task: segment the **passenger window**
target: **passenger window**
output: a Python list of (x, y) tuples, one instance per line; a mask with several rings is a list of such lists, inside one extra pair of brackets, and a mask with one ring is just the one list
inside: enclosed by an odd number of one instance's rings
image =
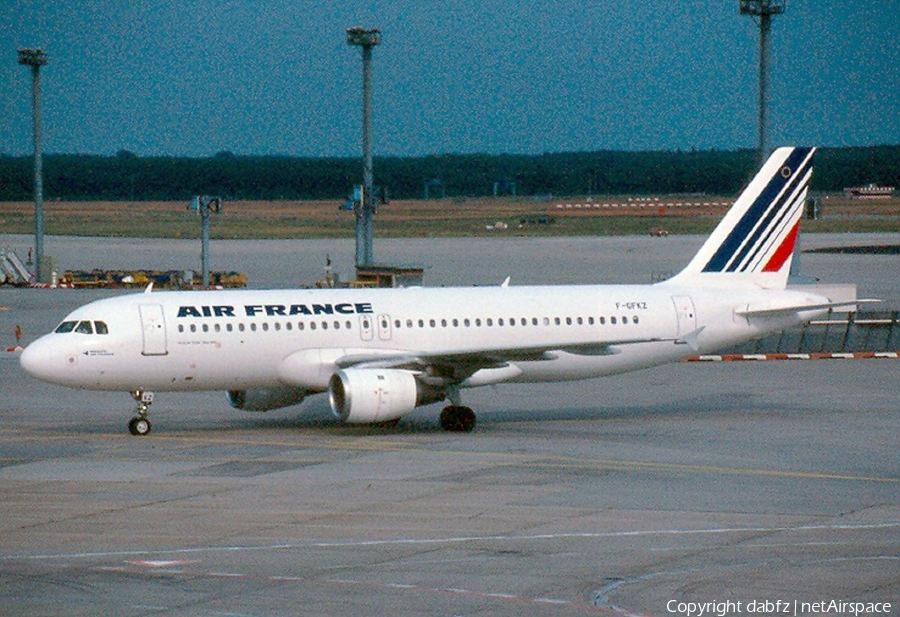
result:
[(613, 326), (614, 325), (617, 323), (617, 320), (615, 316), (614, 316), (610, 318), (610, 322)]
[(622, 318), (622, 322), (623, 324), (627, 324), (628, 322), (628, 318), (624, 316)]
[(637, 324), (639, 323), (639, 319), (637, 315), (633, 316), (632, 321), (633, 324)]
[(209, 331), (209, 327), (208, 324), (203, 324), (202, 326), (202, 330), (203, 332), (207, 332)]
[(95, 321), (94, 324), (96, 334), (107, 335), (108, 333), (108, 328), (106, 323), (102, 321)]
[(184, 326), (183, 324), (179, 324), (178, 327), (178, 331), (179, 333), (183, 333), (184, 331)]
[(75, 328), (75, 332), (79, 333), (88, 334), (93, 334), (93, 329), (90, 321), (80, 321)]
[(56, 329), (55, 332), (58, 333), (67, 333), (72, 332), (77, 324), (77, 322), (73, 321), (62, 322)]

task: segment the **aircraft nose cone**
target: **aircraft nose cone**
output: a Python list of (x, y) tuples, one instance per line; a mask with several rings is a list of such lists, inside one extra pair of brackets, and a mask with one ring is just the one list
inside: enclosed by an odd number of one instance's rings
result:
[(47, 345), (39, 339), (26, 347), (21, 353), (19, 360), (20, 366), (29, 374), (37, 378), (47, 380), (50, 376), (51, 360), (50, 351)]

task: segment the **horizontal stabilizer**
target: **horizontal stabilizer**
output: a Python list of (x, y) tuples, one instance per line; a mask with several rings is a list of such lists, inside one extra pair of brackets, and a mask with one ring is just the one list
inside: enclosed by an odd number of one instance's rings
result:
[[(764, 317), (793, 314), (799, 312), (819, 310), (836, 308), (840, 307), (844, 308), (848, 306), (847, 301), (839, 301), (837, 302), (827, 302), (815, 304), (799, 304), (784, 306), (765, 306), (755, 307), (750, 305), (745, 309), (735, 311), (737, 315), (745, 317), (751, 317), (755, 316)], [(880, 302), (883, 300), (875, 299), (858, 299), (855, 304)]]

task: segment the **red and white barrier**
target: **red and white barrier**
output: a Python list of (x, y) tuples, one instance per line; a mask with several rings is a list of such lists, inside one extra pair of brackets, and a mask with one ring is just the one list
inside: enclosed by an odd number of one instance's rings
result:
[(704, 355), (691, 356), (685, 359), (690, 362), (723, 362), (746, 361), (791, 360), (851, 359), (868, 359), (872, 358), (895, 359), (900, 358), (900, 353), (896, 352), (850, 352), (846, 353), (781, 353), (759, 354), (738, 354)]

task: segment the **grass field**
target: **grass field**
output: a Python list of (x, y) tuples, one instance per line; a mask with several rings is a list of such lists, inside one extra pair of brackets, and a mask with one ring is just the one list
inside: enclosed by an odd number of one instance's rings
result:
[[(399, 200), (381, 207), (375, 218), (375, 236), (380, 237), (465, 237), (483, 235), (530, 236), (614, 235), (646, 234), (655, 229), (663, 229), (672, 234), (706, 234), (712, 229), (728, 207), (718, 206), (667, 208), (656, 203), (647, 206), (610, 209), (559, 209), (558, 204), (574, 203), (578, 200), (568, 199), (538, 201), (533, 198), (450, 198), (441, 200)], [(200, 217), (182, 202), (76, 202), (45, 201), (45, 233), (52, 235), (132, 237), (197, 238), (200, 234)], [(353, 212), (339, 210), (337, 201), (226, 201), (223, 212), (211, 216), (211, 237), (216, 238), (300, 238), (353, 237), (355, 221)], [(881, 201), (846, 200), (841, 195), (822, 199), (824, 217), (819, 220), (803, 222), (805, 232), (900, 232), (900, 199)], [(34, 233), (34, 205), (29, 202), (0, 202), (0, 233)], [(598, 197), (594, 201), (626, 203), (626, 197)], [(704, 201), (725, 202), (731, 198), (704, 197)], [(552, 223), (521, 223), (541, 219), (553, 219)]]

